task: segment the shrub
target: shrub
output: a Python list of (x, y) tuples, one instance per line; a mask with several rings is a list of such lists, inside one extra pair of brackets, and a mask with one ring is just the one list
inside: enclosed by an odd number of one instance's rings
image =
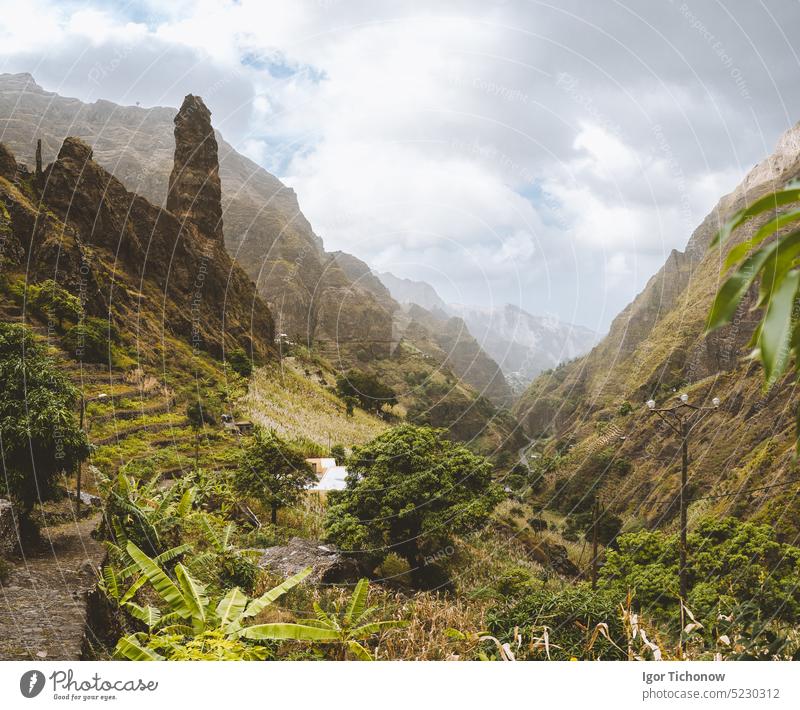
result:
[[(626, 654), (622, 649), (626, 647), (625, 633), (620, 614), (619, 597), (605, 590), (593, 590), (586, 583), (559, 589), (533, 588), (520, 597), (511, 597), (488, 612), (487, 619), (489, 630), (502, 641), (513, 642), (514, 630), (517, 626), (527, 642), (519, 650), (516, 657), (539, 660), (547, 659), (547, 652), (543, 644), (531, 644), (532, 640), (547, 634), (550, 657), (554, 660), (569, 660), (574, 657), (610, 660), (625, 660)], [(610, 641), (604, 635), (596, 633), (598, 624), (607, 624)]]
[(344, 446), (338, 444), (331, 447), (330, 456), (336, 460), (340, 464), (345, 460), (346, 456), (346, 452)]
[(277, 512), (279, 508), (293, 504), (301, 497), (308, 485), (316, 480), (316, 476), (302, 453), (294, 446), (283, 440), (274, 432), (257, 427), (251, 441), (241, 453), (233, 484), (236, 491), (242, 495), (254, 498), (271, 510), (271, 519), (274, 525), (277, 521)]
[[(800, 610), (800, 548), (778, 542), (775, 531), (771, 526), (739, 521), (733, 518), (704, 519), (687, 538), (688, 579), (691, 598), (706, 611), (712, 608), (715, 595), (717, 601), (755, 602), (764, 614), (787, 620), (795, 619)], [(677, 605), (678, 553), (678, 537), (659, 532), (642, 531), (621, 535), (617, 540), (620, 549), (609, 551), (601, 573), (603, 583), (623, 594), (635, 588), (637, 604), (665, 608)]]
[(23, 523), (27, 526), (35, 501), (46, 499), (54, 494), (57, 476), (64, 471), (70, 471), (89, 454), (89, 445), (85, 433), (79, 428), (74, 411), (77, 404), (78, 392), (25, 327), (18, 324), (0, 323), (0, 437), (2, 448), (0, 485), (18, 503)]
[(252, 374), (253, 370), (253, 362), (243, 348), (236, 348), (228, 353), (227, 362), (236, 373), (245, 378), (249, 378)]
[(384, 404), (393, 405), (397, 404), (396, 394), (393, 389), (386, 385), (371, 374), (358, 370), (350, 370), (345, 374), (337, 377), (336, 387), (338, 395), (347, 403), (349, 397), (353, 397), (364, 410), (379, 412)]
[(59, 330), (63, 329), (63, 321), (66, 319), (78, 321), (82, 313), (82, 307), (80, 299), (69, 292), (52, 279), (49, 279), (40, 283), (29, 285), (27, 291), (28, 302), (34, 311), (45, 317), (56, 319)]
[(86, 362), (111, 363), (112, 359), (111, 344), (119, 341), (119, 334), (115, 325), (106, 319), (88, 317), (68, 329), (63, 337), (63, 344), (75, 359)]

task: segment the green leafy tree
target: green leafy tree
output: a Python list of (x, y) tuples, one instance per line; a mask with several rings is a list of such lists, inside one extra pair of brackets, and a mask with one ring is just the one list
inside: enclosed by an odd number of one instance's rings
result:
[(92, 317), (88, 317), (67, 329), (63, 339), (64, 345), (77, 360), (88, 362), (107, 363), (111, 361), (112, 357), (111, 349), (112, 343), (119, 341), (119, 334), (116, 326), (107, 319)]
[(277, 521), (277, 512), (279, 508), (291, 505), (298, 501), (308, 486), (316, 480), (314, 470), (306, 461), (302, 453), (289, 443), (283, 440), (274, 432), (257, 427), (251, 441), (242, 451), (234, 480), (234, 487), (239, 494), (256, 499), (271, 510), (271, 520), (274, 525)]
[(344, 446), (337, 444), (332, 446), (330, 450), (330, 454), (337, 462), (341, 464), (345, 460), (346, 456), (346, 452)]
[(357, 552), (371, 568), (381, 563), (390, 551), (396, 552), (408, 561), (415, 584), (424, 586), (426, 578), (426, 557), (434, 558), (451, 544), (454, 535), (476, 530), (485, 525), (491, 511), (502, 496), (499, 486), (492, 481), (492, 467), (487, 460), (448, 440), (443, 431), (403, 424), (386, 432), (362, 447), (357, 447), (348, 460), (349, 473), (346, 489), (329, 493), (329, 508), (325, 522), (327, 538), (344, 549)]
[[(703, 519), (687, 538), (689, 569), (689, 598), (687, 604), (698, 616), (717, 615), (720, 602), (729, 603), (754, 601), (765, 615), (787, 620), (796, 619), (800, 611), (800, 548), (778, 542), (772, 526), (741, 521), (728, 517), (720, 519)], [(678, 537), (656, 531), (641, 531), (622, 535), (617, 538), (618, 550), (609, 550), (601, 574), (601, 582), (623, 596), (630, 590), (635, 590), (635, 600), (641, 607), (666, 609), (678, 605)]]
[(25, 527), (30, 531), (30, 514), (36, 501), (46, 499), (52, 495), (56, 478), (62, 471), (70, 471), (88, 456), (90, 448), (86, 435), (79, 427), (74, 411), (80, 394), (23, 325), (0, 323), (0, 430), (2, 479), (0, 483), (19, 506)]
[(33, 284), (28, 287), (28, 298), (31, 305), (38, 312), (57, 320), (59, 330), (63, 330), (63, 323), (65, 319), (77, 321), (81, 318), (82, 308), (80, 299), (65, 289), (51, 278), (38, 284)]
[(234, 348), (228, 355), (227, 360), (234, 372), (245, 378), (249, 378), (251, 376), (253, 369), (253, 363), (251, 359), (243, 348)]
[(394, 390), (369, 373), (353, 369), (338, 377), (336, 385), (338, 394), (349, 405), (348, 398), (354, 398), (364, 410), (379, 412), (384, 404), (392, 406), (397, 404), (397, 398)]
[[(795, 182), (780, 190), (771, 192), (735, 214), (717, 234), (711, 246), (723, 249), (735, 231), (754, 218), (769, 216), (749, 239), (733, 246), (726, 255), (723, 266), (726, 270), (735, 267), (718, 291), (707, 322), (707, 331), (710, 332), (731, 322), (745, 297), (755, 283), (760, 284), (755, 307), (763, 309), (763, 314), (750, 343), (763, 366), (765, 386), (770, 387), (782, 377), (793, 357), (796, 369), (800, 368), (800, 319), (797, 315), (797, 300), (800, 295), (800, 185)], [(800, 446), (800, 418), (798, 418), (798, 446)]]

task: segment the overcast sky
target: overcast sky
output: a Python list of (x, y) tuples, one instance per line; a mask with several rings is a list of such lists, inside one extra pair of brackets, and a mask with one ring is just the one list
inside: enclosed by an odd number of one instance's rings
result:
[(328, 248), (350, 251), (378, 269), (431, 282), (446, 300), (494, 306), (507, 302), (601, 330), (635, 296), (673, 248), (683, 248), (691, 232), (720, 197), (773, 148), (780, 134), (800, 119), (799, 3), (792, 1), (599, 0), (434, 2), (308, 0), (221, 2), (0, 2), (0, 71), (30, 71), (44, 88), (89, 101), (102, 98), (125, 104), (178, 106), (187, 92), (203, 95), (225, 139), (296, 189), (303, 210)]

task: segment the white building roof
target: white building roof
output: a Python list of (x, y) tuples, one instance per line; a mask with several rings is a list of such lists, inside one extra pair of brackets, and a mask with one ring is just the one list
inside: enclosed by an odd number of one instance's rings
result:
[(344, 466), (332, 466), (326, 470), (317, 482), (310, 485), (308, 490), (341, 490), (345, 488), (346, 484), (345, 480), (348, 473)]

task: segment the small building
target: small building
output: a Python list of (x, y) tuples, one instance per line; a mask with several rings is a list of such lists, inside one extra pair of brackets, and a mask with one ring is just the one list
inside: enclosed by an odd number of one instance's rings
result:
[(348, 472), (344, 466), (334, 466), (327, 469), (317, 483), (310, 490), (324, 491), (335, 490), (343, 490), (346, 486), (346, 479)]
[(321, 477), (327, 469), (336, 466), (336, 462), (334, 458), (307, 458), (305, 462), (310, 463), (318, 477)]
[(249, 421), (235, 421), (232, 415), (228, 414), (222, 414), (221, 419), (223, 427), (223, 430), (232, 432), (238, 434), (248, 434), (252, 432), (254, 427), (253, 423)]
[(308, 490), (313, 491), (343, 490), (346, 486), (346, 477), (348, 473), (344, 466), (337, 465), (335, 459), (331, 458), (309, 458), (305, 461), (312, 465), (318, 480), (308, 486)]

